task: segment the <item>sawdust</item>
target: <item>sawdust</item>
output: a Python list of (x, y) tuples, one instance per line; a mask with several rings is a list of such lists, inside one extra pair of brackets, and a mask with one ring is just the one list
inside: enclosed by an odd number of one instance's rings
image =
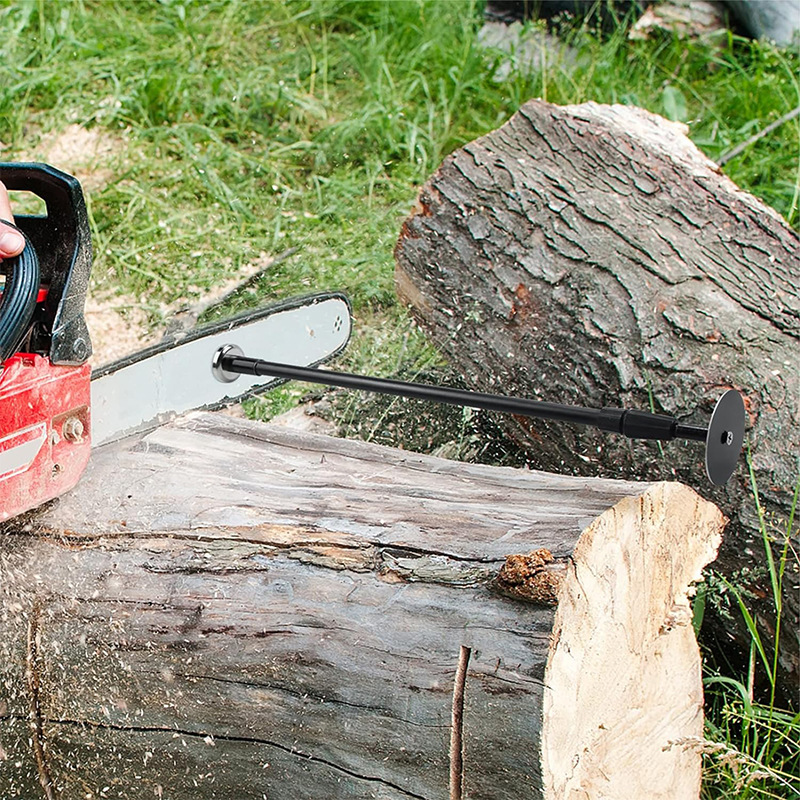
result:
[(168, 327), (168, 332), (176, 327), (185, 329), (194, 326), (200, 316), (210, 309), (223, 304), (230, 298), (246, 289), (252, 289), (262, 275), (277, 263), (295, 252), (296, 247), (274, 257), (263, 251), (252, 261), (240, 267), (232, 277), (219, 282), (216, 286), (209, 290), (193, 285), (188, 286), (186, 292), (191, 296), (200, 297), (192, 304), (184, 304), (168, 309), (168, 316), (172, 316), (172, 321)]
[[(336, 424), (315, 413), (319, 401), (310, 401), (269, 419), (270, 424), (299, 431), (332, 436), (336, 436), (338, 432)], [(243, 412), (239, 413), (233, 411), (232, 416), (246, 416)], [(237, 406), (233, 409), (241, 409), (241, 406)]]
[(123, 137), (97, 128), (88, 129), (73, 122), (61, 130), (44, 134), (36, 146), (18, 154), (17, 160), (43, 162), (56, 167), (76, 177), (82, 185), (85, 191), (98, 191), (114, 180), (115, 175), (121, 171), (117, 168), (127, 150), (127, 143)]
[[(15, 154), (14, 160), (47, 163), (75, 176), (80, 182), (86, 194), (100, 191), (124, 173), (128, 144), (123, 133), (113, 134), (99, 127), (87, 128), (72, 122), (62, 129), (43, 134), (35, 146)], [(92, 364), (96, 367), (109, 363), (159, 341), (164, 333), (164, 329), (155, 329), (141, 298), (129, 294), (113, 295), (105, 291), (101, 293), (90, 291), (85, 307), (85, 316), (93, 344)], [(242, 266), (234, 277), (220, 283), (209, 293), (197, 287), (190, 287), (187, 294), (199, 296), (199, 300), (189, 307), (184, 303), (161, 308), (162, 319), (171, 320), (180, 328), (192, 327), (200, 314), (242, 288), (251, 285), (278, 260), (288, 255), (289, 251), (275, 258), (262, 251), (252, 262)]]
[(171, 334), (194, 327), (199, 316), (205, 311), (252, 284), (267, 270), (286, 254), (271, 258), (266, 252), (261, 252), (256, 259), (242, 266), (234, 276), (222, 282), (212, 290), (204, 293), (199, 287), (188, 287), (188, 294), (199, 295), (199, 300), (189, 306), (182, 300), (172, 305), (163, 305), (159, 310), (160, 318), (167, 321), (166, 327), (154, 327), (141, 298), (128, 294), (114, 295), (90, 293), (86, 300), (85, 317), (91, 335), (93, 350), (92, 364), (96, 367), (109, 363), (159, 341), (166, 334)]
[[(208, 307), (218, 303), (233, 293), (240, 290), (246, 284), (250, 283), (276, 263), (277, 259), (262, 250), (255, 259), (247, 264), (242, 266), (234, 276), (221, 281), (211, 290), (202, 293), (202, 303)], [(189, 287), (190, 291), (197, 287)]]
[[(43, 134), (35, 146), (14, 154), (14, 160), (47, 163), (76, 177), (87, 194), (100, 191), (115, 180), (115, 176), (122, 174), (128, 145), (123, 135), (110, 133), (100, 128), (87, 128), (72, 122), (61, 129)], [(93, 366), (99, 366), (131, 353), (158, 340), (161, 336), (153, 328), (139, 298), (129, 295), (94, 295), (90, 293), (86, 300), (85, 316), (92, 340), (94, 353), (92, 360)]]
[(134, 352), (159, 340), (160, 336), (152, 327), (139, 299), (130, 295), (119, 295), (111, 298), (88, 297), (85, 306), (85, 319), (90, 332), (93, 348), (92, 365), (98, 367)]

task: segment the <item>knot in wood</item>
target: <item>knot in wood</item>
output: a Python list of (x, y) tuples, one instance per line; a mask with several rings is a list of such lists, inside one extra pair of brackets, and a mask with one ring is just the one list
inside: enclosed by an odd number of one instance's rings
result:
[(558, 592), (561, 582), (563, 570), (556, 564), (551, 552), (544, 547), (525, 554), (513, 554), (506, 557), (506, 561), (495, 579), (495, 587), (500, 593), (510, 597), (542, 605), (556, 605)]

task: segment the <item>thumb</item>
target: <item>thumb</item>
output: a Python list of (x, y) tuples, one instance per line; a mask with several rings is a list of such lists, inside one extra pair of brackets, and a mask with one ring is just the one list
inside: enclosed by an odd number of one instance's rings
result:
[(24, 248), (25, 242), (21, 233), (12, 226), (13, 220), (9, 197), (5, 186), (0, 182), (0, 259), (14, 256), (19, 254)]
[(25, 243), (24, 238), (20, 232), (9, 224), (4, 221), (0, 223), (0, 259), (16, 256), (24, 249)]

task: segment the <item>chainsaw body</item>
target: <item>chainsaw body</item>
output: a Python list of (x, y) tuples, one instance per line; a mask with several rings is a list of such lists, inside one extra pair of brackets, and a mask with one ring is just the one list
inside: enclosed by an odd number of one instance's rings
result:
[(22, 255), (0, 262), (0, 270), (4, 276), (0, 306), (0, 522), (29, 510), (71, 489), (78, 481), (88, 461), (90, 450), (90, 340), (83, 312), (91, 265), (91, 247), (87, 211), (78, 180), (52, 167), (39, 164), (0, 164), (0, 179), (9, 189), (31, 192), (45, 201), (47, 216), (18, 216), (15, 221), (28, 240)]

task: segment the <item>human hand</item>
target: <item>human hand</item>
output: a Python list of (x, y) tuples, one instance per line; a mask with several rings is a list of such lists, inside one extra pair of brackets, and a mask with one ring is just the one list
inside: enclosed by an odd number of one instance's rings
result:
[(9, 196), (6, 188), (0, 181), (0, 260), (18, 255), (24, 249), (25, 241), (21, 233), (6, 222), (13, 223), (14, 218), (11, 208)]

